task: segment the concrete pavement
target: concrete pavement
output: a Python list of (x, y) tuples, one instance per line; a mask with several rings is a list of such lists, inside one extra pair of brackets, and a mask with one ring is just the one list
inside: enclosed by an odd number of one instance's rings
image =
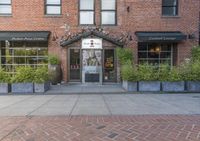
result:
[(158, 115), (163, 114), (187, 114), (189, 115), (200, 114), (200, 94), (100, 94), (102, 95), (94, 94), (84, 94), (80, 95), (76, 94), (70, 95), (13, 95), (5, 96), (7, 95), (0, 96), (0, 116), (40, 116), (69, 115), (67, 116), (76, 115), (150, 115), (154, 114)]

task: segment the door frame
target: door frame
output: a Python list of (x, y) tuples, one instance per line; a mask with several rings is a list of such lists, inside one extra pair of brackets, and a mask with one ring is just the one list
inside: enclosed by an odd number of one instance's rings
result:
[[(82, 82), (82, 74), (81, 76), (82, 72), (82, 60), (81, 62), (82, 58), (82, 54), (81, 56), (82, 52), (82, 51), (80, 47), (71, 47), (67, 48), (67, 68), (68, 66), (67, 71), (68, 82)], [(80, 80), (71, 80), (70, 77), (70, 59), (71, 61), (70, 54), (70, 50), (73, 49), (78, 49), (80, 52), (80, 56), (79, 54), (80, 60)]]

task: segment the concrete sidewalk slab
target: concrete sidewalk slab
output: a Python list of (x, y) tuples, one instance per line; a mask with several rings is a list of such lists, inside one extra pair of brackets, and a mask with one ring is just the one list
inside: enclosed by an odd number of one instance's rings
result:
[(44, 116), (49, 115), (53, 116), (60, 115), (113, 115), (146, 115), (157, 114), (155, 115), (164, 114), (190, 114), (188, 115), (196, 114), (200, 114), (200, 94), (92, 94), (94, 95), (88, 94), (81, 95), (75, 94), (69, 95), (27, 95), (20, 96), (16, 95), (0, 96), (0, 116)]

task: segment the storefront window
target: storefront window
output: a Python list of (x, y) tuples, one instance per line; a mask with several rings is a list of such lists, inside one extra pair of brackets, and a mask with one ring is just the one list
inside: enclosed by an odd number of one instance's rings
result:
[(165, 44), (149, 43), (139, 43), (138, 50), (138, 60), (139, 64), (145, 63), (152, 64), (156, 66), (160, 66), (160, 64), (167, 64), (171, 66), (173, 65), (173, 47), (176, 45), (172, 44)]
[(42, 65), (47, 65), (48, 61), (47, 56), (48, 58), (48, 52), (47, 43), (29, 42), (10, 42), (10, 46), (6, 46), (5, 42), (1, 42), (0, 51), (0, 66), (6, 69), (6, 71), (10, 73), (14, 73), (16, 68), (16, 67), (21, 66), (27, 66), (25, 65), (31, 66), (35, 68)]

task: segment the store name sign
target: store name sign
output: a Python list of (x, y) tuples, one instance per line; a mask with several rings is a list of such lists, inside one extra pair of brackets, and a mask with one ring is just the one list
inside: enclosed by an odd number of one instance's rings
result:
[(14, 37), (10, 40), (15, 41), (45, 41), (46, 39), (45, 38), (33, 37)]
[(102, 49), (102, 39), (83, 39), (82, 42), (82, 49)]
[(176, 40), (178, 38), (174, 37), (149, 37), (148, 39), (149, 41), (158, 40), (164, 40), (162, 41), (169, 40)]

